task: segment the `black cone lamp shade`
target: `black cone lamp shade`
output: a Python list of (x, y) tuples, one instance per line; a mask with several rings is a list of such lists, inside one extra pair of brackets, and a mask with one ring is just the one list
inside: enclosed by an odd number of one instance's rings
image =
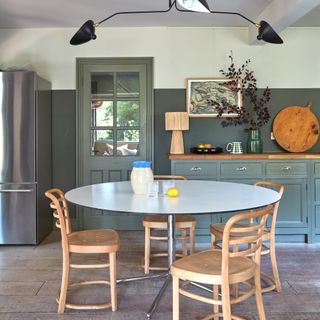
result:
[(277, 44), (282, 44), (283, 42), (283, 41), (280, 37), (275, 31), (267, 22), (262, 20), (259, 25), (259, 29), (257, 39), (259, 40), (263, 40), (266, 42)]
[(93, 21), (91, 20), (87, 20), (89, 21), (86, 21), (72, 38), (70, 41), (70, 44), (73, 45), (79, 45), (87, 42), (93, 39), (93, 40), (96, 39), (95, 30), (95, 25)]

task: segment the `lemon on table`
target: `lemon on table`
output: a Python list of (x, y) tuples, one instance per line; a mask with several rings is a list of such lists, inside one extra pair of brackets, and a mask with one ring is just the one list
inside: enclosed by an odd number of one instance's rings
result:
[(168, 195), (166, 196), (173, 197), (177, 197), (179, 194), (179, 189), (174, 187), (168, 189), (166, 194)]

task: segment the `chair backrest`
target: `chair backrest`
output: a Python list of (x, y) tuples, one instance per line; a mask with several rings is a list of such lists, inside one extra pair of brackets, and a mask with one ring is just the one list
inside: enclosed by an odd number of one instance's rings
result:
[(187, 180), (184, 176), (168, 175), (154, 175), (154, 180)]
[(65, 198), (64, 193), (59, 189), (55, 188), (49, 190), (45, 192), (45, 196), (49, 198), (51, 200), (50, 207), (54, 210), (53, 212), (53, 216), (56, 220), (56, 225), (61, 231), (62, 244), (63, 246), (67, 244), (67, 235), (71, 233), (72, 232), (71, 227), (69, 212), (67, 201)]
[[(283, 185), (275, 182), (267, 181), (259, 181), (254, 184), (257, 186), (258, 186), (271, 189), (277, 192), (282, 196), (285, 188)], [(276, 226), (277, 216), (280, 203), (280, 199), (277, 203), (275, 203), (272, 214), (271, 225), (270, 232), (271, 234), (275, 234), (275, 230)]]
[[(262, 237), (264, 232), (264, 228), (268, 217), (272, 212), (274, 205), (268, 205), (268, 206), (260, 209), (232, 216), (227, 222), (224, 229), (222, 243), (222, 275), (224, 279), (227, 279), (229, 274), (229, 260), (236, 257), (246, 257), (251, 254), (256, 263), (260, 264)], [(251, 219), (256, 219), (258, 223), (254, 224), (244, 223)], [(237, 247), (237, 250), (230, 251), (230, 246)]]

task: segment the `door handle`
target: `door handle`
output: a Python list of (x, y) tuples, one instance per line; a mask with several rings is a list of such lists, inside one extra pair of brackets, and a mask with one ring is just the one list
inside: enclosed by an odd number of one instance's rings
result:
[(33, 192), (33, 189), (2, 189), (1, 191), (0, 189), (0, 193), (28, 193)]
[(280, 169), (283, 171), (290, 171), (292, 168), (289, 166), (284, 166)]

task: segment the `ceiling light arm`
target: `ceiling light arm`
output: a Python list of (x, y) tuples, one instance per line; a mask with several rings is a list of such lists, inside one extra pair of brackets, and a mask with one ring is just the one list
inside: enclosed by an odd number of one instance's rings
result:
[(156, 10), (138, 11), (118, 12), (113, 14), (102, 20), (96, 23), (95, 22), (95, 27), (97, 27), (101, 24), (117, 15), (121, 15), (126, 14), (124, 15), (135, 14), (141, 14), (158, 13), (166, 13), (170, 11), (176, 2), (176, 0), (173, 1), (169, 0), (169, 5), (168, 9), (164, 10)]
[(210, 13), (218, 14), (235, 15), (239, 16), (254, 25), (258, 28), (258, 33), (257, 38), (258, 40), (262, 40), (269, 43), (280, 44), (284, 43), (283, 42), (283, 41), (273, 28), (272, 28), (270, 24), (263, 20), (262, 20), (258, 23), (253, 21), (240, 13), (236, 12), (222, 11), (210, 11)]
[(260, 25), (260, 24), (253, 21), (242, 14), (237, 12), (221, 11), (210, 11), (210, 13), (219, 14), (232, 15), (236, 15), (241, 17), (257, 27), (261, 26)]

